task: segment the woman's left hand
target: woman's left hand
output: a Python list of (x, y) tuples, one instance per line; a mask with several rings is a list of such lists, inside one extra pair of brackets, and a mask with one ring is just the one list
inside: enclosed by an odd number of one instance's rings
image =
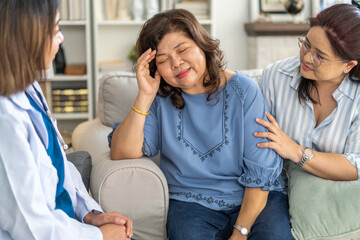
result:
[(266, 117), (268, 118), (269, 122), (262, 119), (256, 119), (257, 123), (267, 128), (270, 132), (254, 132), (254, 136), (262, 138), (266, 138), (270, 140), (269, 142), (265, 142), (257, 144), (258, 147), (263, 148), (268, 148), (272, 149), (278, 153), (281, 157), (285, 159), (289, 159), (297, 163), (300, 154), (302, 153), (302, 147), (296, 143), (288, 136), (281, 130), (276, 120), (270, 113), (266, 113)]

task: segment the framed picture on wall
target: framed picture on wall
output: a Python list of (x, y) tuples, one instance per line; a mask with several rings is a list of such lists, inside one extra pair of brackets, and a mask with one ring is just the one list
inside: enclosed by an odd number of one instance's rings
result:
[(260, 12), (264, 13), (279, 14), (286, 14), (286, 11), (284, 5), (284, 1), (282, 0), (259, 0), (259, 2)]
[[(250, 22), (262, 22), (266, 21), (273, 22), (292, 22), (293, 20), (292, 16), (286, 12), (285, 6), (284, 4), (285, 0), (248, 0), (250, 11)], [(300, 13), (296, 15), (299, 22), (305, 21), (311, 14), (311, 4), (309, 3), (313, 0), (304, 0), (304, 8)]]
[(351, 4), (351, 0), (312, 0), (312, 16), (316, 16), (318, 13), (326, 8), (331, 6), (335, 4), (344, 3), (346, 3)]

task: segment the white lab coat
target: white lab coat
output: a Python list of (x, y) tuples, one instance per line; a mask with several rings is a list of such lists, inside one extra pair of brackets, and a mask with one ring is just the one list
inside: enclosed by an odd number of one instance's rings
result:
[[(88, 194), (82, 182), (81, 177), (74, 165), (67, 161), (64, 162), (65, 172), (64, 186), (70, 195), (77, 220), (69, 217), (61, 210), (55, 208), (55, 199), (56, 187), (58, 179), (56, 170), (53, 166), (44, 146), (48, 141), (47, 131), (40, 113), (33, 108), (24, 92), (7, 97), (0, 96), (0, 240), (24, 239), (49, 240), (62, 239), (66, 240), (77, 239), (102, 239), (102, 234), (98, 228), (81, 222), (85, 215), (92, 210), (101, 212), (101, 208)], [(29, 87), (28, 92), (39, 102), (34, 87), (42, 94), (39, 84), (35, 82), (33, 86)], [(66, 160), (64, 151), (62, 157)]]

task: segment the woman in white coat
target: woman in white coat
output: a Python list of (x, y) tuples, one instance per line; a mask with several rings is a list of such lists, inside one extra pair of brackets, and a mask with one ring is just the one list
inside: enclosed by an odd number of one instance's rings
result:
[(50, 113), (39, 84), (35, 79), (44, 80), (45, 76), (44, 70), (50, 67), (61, 43), (64, 39), (59, 27), (58, 0), (8, 0), (0, 2), (0, 50), (1, 54), (0, 61), (0, 184), (1, 188), (0, 201), (0, 239), (4, 240), (19, 239), (36, 239), (40, 240), (65, 239), (129, 239), (132, 235), (132, 221), (116, 212), (110, 213), (103, 213), (100, 207), (88, 194), (75, 167), (66, 160), (66, 156), (61, 146), (63, 142), (55, 122)]

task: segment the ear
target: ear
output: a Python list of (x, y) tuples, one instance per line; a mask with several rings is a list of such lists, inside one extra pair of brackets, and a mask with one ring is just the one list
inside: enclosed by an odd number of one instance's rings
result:
[(351, 71), (351, 69), (357, 65), (358, 65), (358, 62), (355, 60), (350, 60), (352, 61), (348, 61), (345, 66), (344, 72), (347, 73)]

